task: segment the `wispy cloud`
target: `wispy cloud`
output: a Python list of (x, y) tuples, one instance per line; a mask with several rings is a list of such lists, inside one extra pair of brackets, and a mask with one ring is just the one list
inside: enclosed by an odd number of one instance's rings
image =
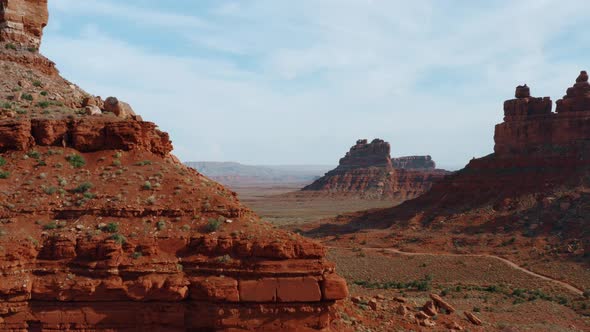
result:
[[(583, 29), (590, 2), (541, 0), (479, 2), (346, 0), (254, 1), (181, 1), (170, 4), (158, 1), (93, 1), (55, 0), (50, 2), (59, 26), (50, 27), (43, 48), (59, 65), (66, 76), (94, 93), (117, 95), (132, 102), (138, 112), (155, 121), (171, 133), (181, 159), (199, 160), (219, 158), (254, 163), (332, 163), (359, 137), (380, 137), (391, 141), (394, 155), (431, 153), (442, 165), (462, 165), (474, 156), (484, 155), (492, 151), (493, 125), (502, 119), (502, 101), (511, 97), (515, 85), (526, 82), (533, 86), (533, 94), (560, 97), (581, 69), (589, 67), (587, 54), (589, 38)], [(137, 28), (137, 24), (147, 32), (133, 35), (113, 33)], [(81, 14), (85, 20), (75, 20)]]

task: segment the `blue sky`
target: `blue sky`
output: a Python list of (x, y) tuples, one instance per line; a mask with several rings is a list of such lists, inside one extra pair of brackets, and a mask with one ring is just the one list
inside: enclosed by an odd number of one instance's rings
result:
[(91, 93), (105, 97), (112, 95), (129, 102), (144, 119), (155, 122), (172, 136), (176, 154), (184, 161), (195, 160), (236, 161), (252, 164), (335, 164), (358, 138), (381, 138), (391, 142), (393, 156), (431, 154), (441, 167), (463, 167), (469, 159), (492, 153), (494, 125), (502, 121), (502, 103), (513, 96), (515, 85), (528, 83), (534, 96), (550, 96), (556, 101), (574, 81), (580, 69), (589, 69), (590, 34), (586, 34), (590, 1), (560, 1), (540, 0), (500, 1), (435, 0), (427, 1), (361, 0), (174, 0), (49, 0), (50, 18), (41, 51), (56, 62), (63, 75)]

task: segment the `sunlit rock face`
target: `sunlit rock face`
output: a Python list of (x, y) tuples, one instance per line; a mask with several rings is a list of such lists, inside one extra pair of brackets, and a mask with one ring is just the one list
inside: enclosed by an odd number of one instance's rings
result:
[(0, 41), (5, 42), (12, 42), (33, 49), (37, 49), (40, 47), (43, 29), (48, 23), (48, 17), (47, 0), (0, 0)]

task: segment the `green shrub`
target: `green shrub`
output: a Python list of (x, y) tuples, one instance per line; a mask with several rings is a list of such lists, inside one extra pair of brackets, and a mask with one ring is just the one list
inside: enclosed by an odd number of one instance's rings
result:
[(216, 231), (221, 227), (221, 223), (219, 220), (212, 218), (210, 219), (209, 219), (207, 224), (206, 227), (207, 232), (211, 233)]
[(115, 166), (121, 166), (121, 161), (119, 159), (115, 159), (114, 161), (113, 159), (112, 165)]
[(93, 187), (92, 183), (86, 182), (85, 182), (81, 184), (73, 190), (76, 193), (85, 193)]
[(138, 259), (142, 257), (142, 253), (137, 251), (136, 251), (132, 254), (132, 258), (134, 259)]
[(63, 187), (67, 185), (68, 183), (68, 181), (64, 178), (59, 177), (58, 180), (58, 182), (59, 186)]
[(150, 181), (147, 181), (142, 185), (142, 189), (146, 190), (150, 190), (152, 189), (152, 185)]
[(21, 95), (21, 99), (25, 100), (32, 101), (34, 100), (33, 96), (30, 94), (25, 93)]
[(17, 50), (17, 46), (15, 44), (11, 43), (7, 43), (5, 46), (6, 49), (15, 50), (15, 51)]
[(88, 192), (86, 192), (83, 194), (84, 198), (89, 199), (89, 200), (92, 199), (96, 198), (96, 194)]
[(156, 226), (159, 231), (164, 230), (166, 227), (166, 222), (164, 221), (161, 221), (157, 222)]
[(46, 91), (42, 91), (40, 94), (40, 95), (45, 96), (49, 95), (48, 94), (48, 92)]
[(33, 86), (37, 87), (41, 87), (43, 85), (41, 81), (37, 80), (35, 80), (32, 82)]
[(46, 187), (43, 189), (46, 194), (51, 195), (55, 194), (57, 192), (57, 188), (52, 186), (48, 187)]
[(115, 241), (115, 242), (119, 244), (123, 244), (126, 243), (127, 240), (126, 237), (120, 234), (114, 234), (109, 238), (111, 239)]
[(51, 105), (49, 101), (42, 101), (37, 103), (37, 106), (44, 109), (49, 107)]
[(76, 154), (74, 154), (67, 156), (66, 159), (74, 168), (80, 168), (86, 165), (86, 162), (84, 158), (80, 155)]
[(134, 164), (136, 166), (140, 166), (151, 165), (152, 163), (152, 161), (148, 160), (143, 160), (145, 161), (141, 161)]
[(0, 179), (5, 179), (9, 178), (10, 174), (10, 172), (6, 171), (4, 171), (0, 170)]
[(117, 233), (119, 229), (119, 225), (118, 223), (110, 222), (112, 223), (109, 223), (104, 227), (100, 230), (110, 233)]
[(60, 228), (58, 224), (54, 221), (53, 221), (43, 226), (44, 231), (45, 230), (54, 230)]
[(149, 205), (154, 205), (156, 202), (156, 197), (152, 195), (153, 196), (149, 196), (146, 200), (146, 203)]
[(2, 157), (0, 157), (0, 166), (2, 166), (6, 165), (6, 160)]
[(32, 150), (27, 153), (27, 156), (31, 158), (38, 159), (41, 157), (41, 154), (37, 151)]

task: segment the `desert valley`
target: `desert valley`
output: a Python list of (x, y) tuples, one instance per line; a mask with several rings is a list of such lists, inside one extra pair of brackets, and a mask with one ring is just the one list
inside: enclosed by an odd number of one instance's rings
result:
[(174, 133), (161, 130), (156, 123), (144, 120), (139, 109), (115, 97), (98, 97), (62, 77), (56, 64), (39, 52), (50, 17), (47, 0), (4, 0), (0, 2), (0, 296), (0, 331), (359, 331), (590, 331), (590, 85), (587, 71), (571, 72), (571, 87), (564, 86), (565, 95), (554, 103), (550, 97), (533, 97), (535, 83), (506, 87), (503, 108), (503, 122), (495, 126), (494, 148), (487, 156), (465, 160), (463, 169), (442, 170), (430, 154), (405, 156), (398, 152), (404, 143), (362, 137), (330, 165), (312, 164), (269, 166), (178, 159), (173, 152)]

